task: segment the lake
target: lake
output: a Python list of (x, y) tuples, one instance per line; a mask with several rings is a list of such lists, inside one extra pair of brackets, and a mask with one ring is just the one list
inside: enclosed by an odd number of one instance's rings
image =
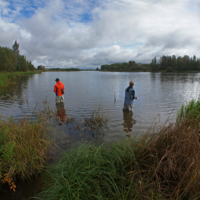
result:
[[(43, 111), (45, 106), (47, 105), (56, 110), (55, 99), (55, 94), (53, 90), (55, 83), (55, 79), (58, 77), (65, 86), (65, 92), (64, 96), (65, 100), (64, 107), (67, 116), (73, 116), (79, 121), (83, 120), (85, 116), (90, 116), (94, 111), (99, 109), (104, 116), (108, 117), (107, 129), (101, 134), (97, 136), (85, 135), (83, 136), (78, 132), (74, 130), (72, 125), (66, 125), (60, 126), (62, 130), (65, 134), (58, 135), (58, 144), (63, 149), (67, 149), (77, 142), (82, 141), (93, 141), (100, 144), (112, 142), (127, 137), (127, 131), (131, 136), (144, 134), (153, 122), (159, 127), (169, 119), (174, 120), (178, 111), (183, 103), (189, 102), (192, 99), (198, 99), (200, 92), (200, 73), (162, 73), (140, 72), (110, 72), (88, 71), (81, 71), (79, 72), (44, 72), (40, 74), (27, 75), (19, 77), (15, 83), (13, 83), (6, 88), (1, 88), (0, 95), (0, 116), (4, 118), (12, 116), (17, 119), (22, 118), (25, 113), (28, 117), (32, 117), (32, 111)], [(125, 90), (131, 80), (135, 82), (134, 88), (139, 100), (134, 100), (134, 107), (133, 112), (122, 112)], [(11, 195), (5, 199), (25, 199), (34, 194), (35, 189), (38, 183), (36, 183), (27, 185), (28, 189), (23, 187), (18, 189), (18, 193)]]

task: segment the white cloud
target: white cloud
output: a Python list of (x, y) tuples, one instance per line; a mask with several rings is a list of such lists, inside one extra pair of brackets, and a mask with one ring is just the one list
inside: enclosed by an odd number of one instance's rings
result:
[[(87, 0), (70, 0), (66, 2), (65, 0), (49, 1), (22, 1), (17, 0), (12, 2), (16, 9), (11, 9), (11, 4), (6, 1), (0, 0), (0, 30), (1, 34), (0, 41), (0, 46), (7, 46), (11, 47), (16, 39), (20, 42), (20, 52), (25, 54), (28, 59), (33, 61), (36, 66), (42, 64), (51, 67), (71, 67), (88, 68), (88, 66), (96, 68), (103, 64), (122, 62), (127, 62), (132, 59), (138, 62), (150, 62), (154, 56), (171, 55), (179, 55), (200, 56), (200, 38), (199, 34), (200, 30), (199, 24), (200, 18), (200, 4), (198, 0), (134, 0), (97, 1)], [(32, 12), (32, 16), (26, 17), (26, 14), (21, 14), (24, 9)]]

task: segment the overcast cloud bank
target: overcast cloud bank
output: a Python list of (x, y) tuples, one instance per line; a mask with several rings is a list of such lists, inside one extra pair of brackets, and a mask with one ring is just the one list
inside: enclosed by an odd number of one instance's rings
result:
[(127, 62), (131, 60), (143, 63), (149, 63), (153, 57), (160, 57), (163, 55), (171, 55), (182, 56), (187, 55), (200, 57), (200, 1), (196, 0), (133, 0), (112, 0), (106, 1), (102, 0), (55, 0), (57, 1), (37, 0), (16, 0), (10, 1), (0, 0), (0, 46), (6, 46), (11, 48), (16, 39), (20, 45), (20, 54), (22, 54), (36, 66), (41, 65), (48, 67), (62, 67), (95, 68), (99, 67), (103, 64), (108, 64), (122, 62)]

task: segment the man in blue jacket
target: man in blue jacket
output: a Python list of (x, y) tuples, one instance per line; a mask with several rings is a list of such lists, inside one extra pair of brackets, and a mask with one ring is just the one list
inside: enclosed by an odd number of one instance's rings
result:
[(125, 93), (125, 97), (123, 111), (128, 110), (128, 111), (132, 111), (133, 107), (133, 100), (138, 98), (138, 96), (135, 96), (135, 90), (133, 88), (134, 82), (132, 81), (130, 81), (129, 86), (126, 88)]

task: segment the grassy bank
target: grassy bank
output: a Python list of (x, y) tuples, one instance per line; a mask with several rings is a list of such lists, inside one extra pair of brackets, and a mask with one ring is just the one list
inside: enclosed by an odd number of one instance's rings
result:
[(98, 135), (102, 134), (102, 130), (104, 125), (106, 125), (107, 120), (100, 111), (100, 109), (91, 113), (88, 117), (84, 116), (84, 121), (81, 123), (77, 122), (74, 117), (64, 116), (60, 117), (60, 112), (57, 113), (53, 110), (44, 102), (44, 110), (38, 114), (34, 113), (34, 118), (31, 120), (25, 116), (23, 119), (15, 120), (11, 118), (7, 120), (0, 119), (0, 181), (0, 189), (6, 185), (10, 185), (9, 186), (14, 192), (16, 189), (16, 180), (29, 180), (33, 177), (40, 173), (48, 164), (47, 159), (48, 161), (47, 152), (49, 156), (53, 152), (49, 150), (59, 147), (54, 142), (56, 137), (55, 132), (58, 131), (61, 133), (61, 130), (55, 124), (63, 125), (74, 124), (74, 129), (80, 131), (87, 132), (92, 135), (96, 134)]
[(10, 82), (8, 81), (12, 81), (13, 78), (19, 76), (29, 74), (41, 73), (43, 71), (39, 70), (37, 70), (35, 71), (18, 72), (12, 72), (14, 73), (2, 72), (0, 74), (0, 87), (8, 86), (6, 85)]
[[(200, 127), (199, 123), (190, 123), (197, 120), (193, 115), (187, 115), (185, 110), (180, 120), (180, 111), (177, 120), (180, 123), (175, 123), (164, 126), (159, 131), (149, 130), (147, 134), (139, 138), (127, 139), (111, 145), (96, 146), (91, 144), (84, 144), (78, 148), (67, 151), (63, 157), (56, 165), (52, 165), (47, 171), (46, 189), (35, 198), (39, 199), (102, 199), (117, 199), (121, 200), (136, 199), (145, 199), (149, 200), (155, 199), (159, 200), (168, 199), (190, 199), (192, 200), (200, 198), (200, 152), (199, 133)], [(189, 104), (183, 107), (190, 107)]]
[(9, 184), (10, 187), (14, 192), (16, 187), (15, 182), (16, 179), (27, 180), (41, 172), (42, 169), (46, 163), (47, 157), (47, 149), (51, 146), (52, 142), (50, 138), (49, 122), (40, 115), (34, 122), (29, 120), (25, 117), (23, 120), (21, 119), (17, 122), (13, 121), (13, 119), (0, 121), (0, 177), (1, 183), (5, 184)]

